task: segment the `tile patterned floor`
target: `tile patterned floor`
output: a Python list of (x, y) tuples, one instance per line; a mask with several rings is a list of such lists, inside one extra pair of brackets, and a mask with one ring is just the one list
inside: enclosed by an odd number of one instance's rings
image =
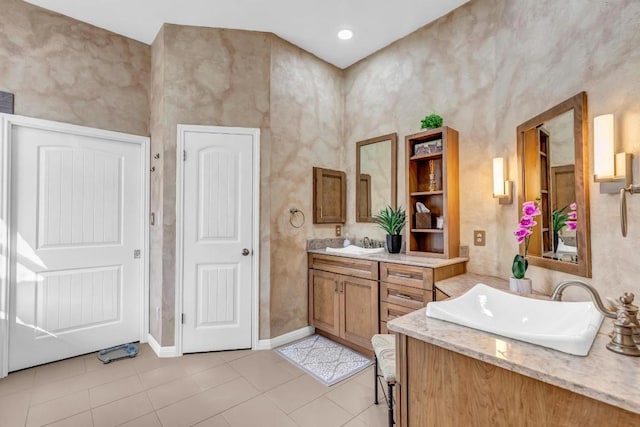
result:
[(384, 404), (373, 405), (373, 366), (353, 377), (331, 387), (325, 386), (272, 351), (241, 351), (193, 354), (171, 359), (159, 359), (149, 347), (143, 344), (137, 357), (104, 365), (92, 354), (12, 373), (0, 381), (0, 427), (36, 426), (75, 427), (107, 426), (170, 427), (188, 426), (211, 427), (308, 427), (317, 426), (380, 427), (388, 425)]

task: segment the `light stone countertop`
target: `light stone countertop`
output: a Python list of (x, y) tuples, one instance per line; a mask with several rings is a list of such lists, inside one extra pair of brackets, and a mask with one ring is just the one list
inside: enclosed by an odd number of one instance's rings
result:
[(308, 253), (336, 256), (341, 257), (361, 259), (373, 261), (386, 262), (423, 267), (435, 268), (462, 263), (468, 261), (468, 258), (460, 258), (462, 257), (448, 259), (432, 258), (416, 256), (409, 256), (405, 254), (391, 254), (386, 252), (374, 254), (365, 254), (361, 255), (357, 254), (346, 254), (331, 252), (327, 252), (325, 247), (321, 249), (309, 249)]
[[(612, 328), (610, 319), (605, 319), (588, 355), (584, 357), (571, 355), (554, 350), (454, 324), (436, 319), (426, 317), (425, 309), (421, 309), (388, 322), (387, 326), (391, 330), (488, 363), (636, 413), (640, 414), (640, 358), (619, 355), (606, 349), (605, 345), (609, 340), (608, 333)], [(452, 297), (459, 295), (477, 283), (482, 283), (502, 289), (508, 289), (508, 281), (468, 273), (438, 282), (436, 286)]]
[(474, 286), (479, 283), (483, 283), (494, 288), (502, 290), (509, 290), (509, 284), (508, 280), (496, 277), (479, 275), (472, 273), (468, 273), (456, 276), (436, 282), (435, 286), (450, 297), (455, 297), (461, 295)]

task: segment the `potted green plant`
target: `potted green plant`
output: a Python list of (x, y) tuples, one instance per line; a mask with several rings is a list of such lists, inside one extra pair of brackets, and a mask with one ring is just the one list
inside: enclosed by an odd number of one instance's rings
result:
[(431, 114), (422, 119), (421, 122), (421, 128), (424, 129), (433, 129), (441, 127), (443, 123), (443, 118), (440, 116), (436, 114)]
[[(554, 210), (552, 213), (553, 242), (554, 253), (558, 251), (559, 237), (560, 231), (566, 226), (570, 230), (576, 230), (577, 224), (577, 206), (575, 202), (559, 210)], [(569, 212), (565, 212), (569, 208)]]
[(402, 245), (402, 235), (400, 234), (406, 223), (406, 212), (403, 207), (399, 207), (395, 210), (389, 206), (387, 207), (374, 216), (375, 222), (387, 233), (386, 240), (388, 253), (399, 253)]

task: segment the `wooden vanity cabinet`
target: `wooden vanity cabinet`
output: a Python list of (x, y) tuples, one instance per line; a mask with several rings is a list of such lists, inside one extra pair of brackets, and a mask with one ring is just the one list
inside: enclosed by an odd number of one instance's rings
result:
[(401, 427), (509, 426), (640, 426), (640, 415), (506, 369), (425, 342), (402, 334), (398, 334), (397, 366), (399, 373), (396, 422)]
[(447, 295), (436, 289), (433, 282), (465, 273), (466, 269), (464, 262), (435, 268), (380, 262), (380, 333), (388, 333), (387, 322), (393, 319), (404, 315), (424, 307), (431, 301), (442, 299)]
[(389, 333), (386, 325), (388, 321), (424, 307), (429, 302), (447, 295), (434, 287), (434, 282), (465, 273), (467, 264), (463, 261), (440, 267), (428, 267), (408, 265), (331, 255), (309, 253), (308, 258), (309, 267), (308, 282), (309, 322), (319, 333), (324, 334), (337, 341), (361, 351), (372, 351), (371, 338), (375, 333)]
[(433, 269), (424, 267), (380, 262), (380, 271), (381, 292), (380, 299), (380, 327), (381, 333), (388, 333), (386, 322), (424, 307), (427, 303), (433, 300)]
[(328, 334), (331, 338), (362, 351), (368, 352), (372, 350), (371, 337), (378, 332), (379, 317), (378, 306), (379, 297), (378, 286), (378, 262), (336, 256), (309, 254), (309, 323), (322, 333)]

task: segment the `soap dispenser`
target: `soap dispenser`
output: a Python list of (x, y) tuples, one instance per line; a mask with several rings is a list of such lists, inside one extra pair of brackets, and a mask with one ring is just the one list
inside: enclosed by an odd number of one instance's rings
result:
[(345, 236), (345, 239), (343, 243), (343, 247), (347, 247), (351, 245), (350, 238), (349, 240), (349, 236), (348, 232)]

